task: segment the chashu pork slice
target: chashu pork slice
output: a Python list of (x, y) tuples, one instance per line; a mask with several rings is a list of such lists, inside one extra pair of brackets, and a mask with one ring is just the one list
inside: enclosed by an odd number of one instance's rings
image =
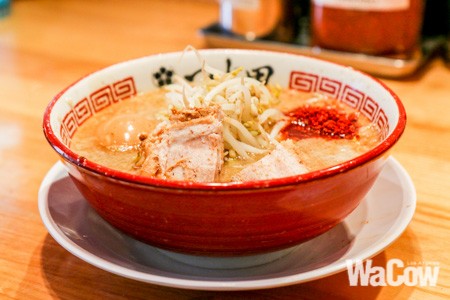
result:
[(224, 115), (218, 107), (209, 107), (207, 108), (192, 108), (180, 110), (173, 110), (169, 121), (160, 123), (150, 136), (144, 142), (144, 151), (145, 159), (142, 166), (141, 173), (142, 175), (160, 178), (196, 182), (213, 182), (217, 180), (223, 165), (223, 153), (224, 149), (222, 120)]
[(232, 181), (245, 181), (260, 180), (280, 178), (302, 174), (308, 172), (308, 170), (300, 161), (296, 154), (290, 150), (292, 141), (288, 140), (289, 141), (284, 141), (279, 144), (267, 155), (243, 169), (232, 177)]

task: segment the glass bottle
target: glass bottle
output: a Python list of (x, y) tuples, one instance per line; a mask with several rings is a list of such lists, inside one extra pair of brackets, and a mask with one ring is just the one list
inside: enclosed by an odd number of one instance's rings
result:
[(250, 41), (260, 38), (271, 38), (280, 41), (288, 42), (293, 40), (296, 34), (295, 21), (293, 6), (295, 0), (220, 0), (220, 23), (223, 30), (244, 37)]
[(412, 53), (418, 46), (420, 39), (420, 33), (422, 24), (424, 0), (312, 0), (311, 21), (313, 44), (324, 48), (377, 55), (396, 54), (405, 54)]

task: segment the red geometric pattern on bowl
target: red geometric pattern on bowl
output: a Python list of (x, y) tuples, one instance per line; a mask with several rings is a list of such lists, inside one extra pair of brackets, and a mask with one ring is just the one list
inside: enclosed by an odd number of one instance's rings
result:
[(343, 89), (342, 95), (338, 99), (350, 107), (357, 110), (362, 106), (360, 105), (364, 102), (365, 96), (365, 94), (347, 85), (345, 85)]
[(378, 114), (377, 115), (375, 123), (382, 131), (382, 135), (383, 137), (387, 136), (389, 128), (388, 122), (388, 118), (385, 113), (384, 110), (380, 109)]
[(91, 107), (89, 104), (88, 98), (85, 98), (80, 101), (74, 106), (73, 111), (75, 115), (76, 122), (78, 126), (82, 125), (86, 120), (90, 118), (93, 114)]
[(116, 102), (120, 100), (121, 99), (125, 99), (136, 94), (136, 89), (133, 77), (130, 76), (122, 80), (116, 82), (112, 84), (113, 96), (113, 101)]
[(313, 92), (317, 91), (317, 83), (319, 80), (319, 76), (314, 74), (304, 72), (296, 71), (292, 71), (290, 75), (290, 77), (289, 88), (294, 89), (301, 91), (308, 92)]
[(60, 130), (60, 135), (63, 141), (66, 145), (70, 145), (70, 141), (77, 129), (81, 125), (94, 114), (100, 111), (114, 103), (128, 98), (136, 94), (137, 92), (134, 78), (130, 76), (102, 87), (93, 92), (88, 96), (77, 102), (77, 104), (64, 116)]
[(371, 121), (377, 125), (382, 133), (383, 138), (386, 137), (389, 131), (389, 126), (387, 117), (385, 113), (374, 100), (363, 92), (341, 82), (314, 74), (297, 71), (292, 71), (290, 74), (289, 88), (307, 92), (316, 92), (327, 95), (338, 100), (359, 111)]
[(323, 76), (320, 80), (317, 90), (320, 93), (336, 99), (338, 99), (341, 91), (342, 83), (336, 80), (334, 80), (324, 77)]
[(78, 127), (76, 120), (75, 115), (73, 110), (70, 110), (64, 117), (62, 121), (61, 132), (61, 136), (63, 140), (63, 142), (67, 145), (69, 145), (70, 140)]
[(114, 101), (112, 90), (110, 85), (107, 85), (97, 90), (91, 94), (89, 98), (94, 108), (95, 112), (99, 112), (105, 108), (111, 105)]
[(379, 111), (379, 105), (370, 97), (366, 97), (364, 102), (362, 105), (361, 109), (360, 109), (362, 113), (372, 121), (374, 121), (376, 116)]

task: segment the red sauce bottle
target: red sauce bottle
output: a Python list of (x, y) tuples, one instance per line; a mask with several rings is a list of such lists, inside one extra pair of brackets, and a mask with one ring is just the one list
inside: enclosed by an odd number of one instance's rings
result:
[(337, 50), (370, 54), (374, 55), (397, 54), (407, 54), (413, 52), (418, 46), (422, 24), (424, 0), (312, 0), (311, 23), (312, 28), (313, 44), (325, 48)]

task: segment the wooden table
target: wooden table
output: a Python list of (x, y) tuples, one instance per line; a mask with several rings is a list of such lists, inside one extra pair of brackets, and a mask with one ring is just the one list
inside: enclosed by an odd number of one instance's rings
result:
[(418, 204), (413, 221), (397, 241), (373, 259), (376, 264), (383, 267), (390, 258), (416, 262), (438, 262), (440, 267), (437, 287), (418, 286), (380, 287), (350, 287), (346, 272), (311, 282), (273, 289), (241, 292), (209, 292), (176, 289), (138, 282), (105, 272), (77, 258), (58, 245), (47, 232), (39, 216), (37, 205), (37, 192), (44, 175), (58, 159), (44, 138), (41, 127), (43, 111), (51, 98), (63, 88), (80, 77), (99, 68), (121, 61), (154, 53), (182, 50), (188, 43), (200, 49), (206, 46), (197, 30), (218, 19), (218, 4), (214, 1), (177, 1), (173, 0), (125, 1), (112, 0), (106, 1), (21, 1), (13, 1), (11, 15), (0, 20), (0, 270), (0, 299), (130, 299), (349, 299), (407, 299), (444, 299), (450, 295), (450, 91), (450, 71), (440, 59), (436, 59), (417, 75), (402, 81), (384, 80), (404, 101), (408, 114), (408, 125), (405, 133), (391, 154), (408, 170), (417, 190)]

